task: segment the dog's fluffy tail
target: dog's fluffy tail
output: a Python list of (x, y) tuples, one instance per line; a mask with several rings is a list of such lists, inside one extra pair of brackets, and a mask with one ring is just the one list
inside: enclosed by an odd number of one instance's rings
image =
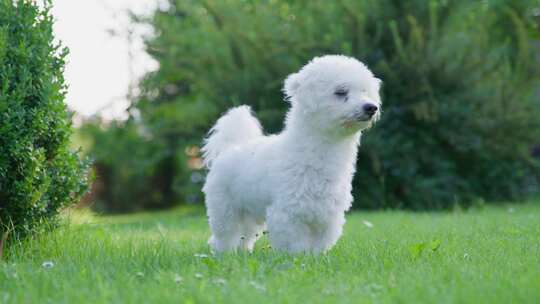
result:
[(215, 125), (210, 130), (202, 148), (204, 163), (207, 168), (211, 167), (212, 163), (218, 156), (222, 152), (236, 145), (241, 144), (255, 138), (262, 136), (263, 134), (261, 126), (258, 120), (251, 114), (250, 106), (244, 105), (230, 109), (226, 114), (219, 118)]

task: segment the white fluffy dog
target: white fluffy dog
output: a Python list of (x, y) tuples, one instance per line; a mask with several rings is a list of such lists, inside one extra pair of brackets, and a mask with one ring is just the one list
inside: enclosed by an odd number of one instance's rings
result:
[(286, 117), (285, 127), (281, 134), (265, 136), (257, 119), (253, 117), (248, 106), (241, 106), (231, 109), (219, 119), (211, 130), (203, 148), (204, 158), (209, 171), (203, 190), (206, 196), (207, 212), (212, 233), (209, 243), (214, 250), (218, 252), (240, 249), (252, 250), (255, 242), (267, 228), (272, 248), (292, 252), (320, 253), (330, 249), (340, 237), (345, 220), (344, 213), (350, 208), (352, 200), (351, 185), (362, 130), (369, 128), (379, 117), (381, 104), (379, 93), (380, 82), (365, 65), (353, 58), (339, 55), (330, 55), (314, 58), (298, 72), (288, 76), (284, 84), (284, 92), (292, 105)]

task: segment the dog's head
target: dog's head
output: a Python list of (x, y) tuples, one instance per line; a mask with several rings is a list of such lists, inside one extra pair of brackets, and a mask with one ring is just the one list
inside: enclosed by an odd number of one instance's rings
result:
[(301, 114), (303, 120), (313, 121), (318, 127), (331, 131), (336, 131), (343, 134), (355, 133), (368, 128), (379, 119), (381, 112), (381, 103), (379, 92), (381, 81), (361, 62), (353, 58), (340, 55), (329, 55), (321, 57), (317, 57), (312, 60), (298, 72), (288, 76), (284, 85), (284, 92), (295, 110)]

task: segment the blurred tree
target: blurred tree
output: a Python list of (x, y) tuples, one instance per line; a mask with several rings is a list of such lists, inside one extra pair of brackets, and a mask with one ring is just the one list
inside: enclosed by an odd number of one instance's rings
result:
[(154, 34), (146, 40), (147, 51), (159, 64), (159, 69), (145, 76), (140, 85), (141, 92), (134, 105), (140, 124), (148, 136), (162, 147), (154, 173), (163, 177), (165, 200), (178, 201), (199, 190), (197, 186), (185, 188), (194, 170), (185, 167), (186, 147), (200, 144), (203, 136), (222, 112), (234, 105), (251, 104), (268, 132), (280, 132), (287, 107), (280, 90), (285, 76), (297, 70), (312, 57), (332, 53), (342, 53), (363, 60), (383, 82), (384, 115), (382, 121), (364, 136), (355, 181), (355, 206), (367, 208), (400, 207), (416, 209), (449, 207), (456, 203), (467, 204), (478, 198), (489, 200), (517, 199), (538, 190), (539, 164), (530, 157), (530, 149), (540, 136), (540, 104), (533, 88), (539, 84), (538, 59), (534, 57), (539, 51), (532, 42), (538, 40), (538, 3), (534, 1), (425, 1), (369, 0), (311, 1), (169, 0), (167, 9), (157, 11), (150, 19), (141, 18), (135, 21), (153, 26)]
[(157, 161), (162, 157), (160, 153), (163, 147), (157, 145), (140, 135), (132, 119), (125, 122), (113, 122), (105, 127), (105, 123), (99, 120), (89, 121), (78, 130), (78, 135), (84, 139), (92, 138), (90, 153), (94, 159), (94, 168), (97, 186), (95, 196), (95, 201), (91, 203), (94, 209), (105, 212), (119, 212), (134, 211), (145, 209), (161, 208), (170, 206), (163, 198), (164, 189), (160, 180), (161, 177), (154, 174)]

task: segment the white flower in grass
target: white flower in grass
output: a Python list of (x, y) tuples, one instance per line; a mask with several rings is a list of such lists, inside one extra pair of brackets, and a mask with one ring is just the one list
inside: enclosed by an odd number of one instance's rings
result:
[(179, 275), (175, 275), (174, 279), (175, 283), (179, 284), (183, 281), (183, 277), (182, 277)]
[(51, 261), (46, 261), (42, 263), (42, 267), (48, 269), (52, 268), (54, 267), (54, 263)]
[(326, 288), (328, 289), (323, 289), (322, 292), (322, 294), (327, 295), (332, 295), (336, 293), (336, 291), (331, 289), (330, 289)]
[(203, 253), (196, 253), (195, 252), (194, 257), (201, 258), (201, 259), (204, 258), (208, 258), (208, 255)]
[(262, 285), (254, 281), (250, 281), (249, 284), (257, 290), (262, 291), (266, 291), (266, 288)]
[(374, 226), (372, 223), (366, 220), (363, 220), (362, 222), (365, 226), (369, 228), (373, 228)]
[(160, 235), (164, 236), (162, 235), (166, 234), (167, 230), (161, 222), (158, 222), (156, 225), (157, 229), (160, 234)]
[(215, 280), (214, 278), (214, 283), (220, 285), (225, 285), (227, 283), (225, 279), (221, 278), (216, 278)]
[(383, 286), (380, 285), (375, 283), (371, 283), (364, 286), (364, 288), (371, 294), (375, 294), (380, 292), (384, 289)]
[(204, 278), (202, 277), (204, 276), (200, 273), (195, 273), (194, 277), (195, 275), (195, 278), (200, 279)]

